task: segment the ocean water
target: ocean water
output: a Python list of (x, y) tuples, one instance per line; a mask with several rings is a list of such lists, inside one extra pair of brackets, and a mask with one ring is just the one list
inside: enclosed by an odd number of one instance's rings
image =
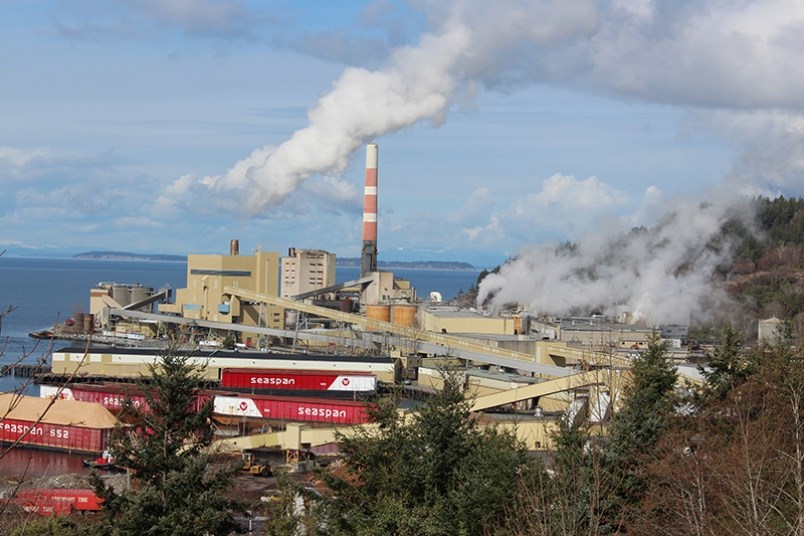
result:
[[(186, 262), (126, 261), (62, 259), (18, 258), (0, 256), (0, 311), (5, 312), (0, 325), (0, 364), (14, 363), (23, 356), (28, 364), (47, 357), (52, 349), (47, 341), (39, 341), (28, 337), (29, 333), (47, 328), (72, 316), (77, 312), (89, 312), (89, 291), (100, 282), (112, 282), (124, 284), (139, 284), (157, 289), (169, 286), (174, 289), (186, 287)], [(427, 298), (431, 291), (439, 291), (445, 300), (455, 296), (462, 290), (466, 290), (475, 283), (478, 272), (463, 270), (394, 269), (396, 277), (410, 280), (420, 297)], [(339, 283), (359, 277), (359, 267), (337, 267), (336, 278)], [(17, 388), (24, 380), (18, 378), (0, 377), (0, 392)], [(38, 390), (34, 387), (28, 393), (38, 395)]]
[[(89, 312), (89, 291), (100, 282), (137, 283), (157, 289), (167, 286), (175, 289), (186, 286), (186, 263), (180, 262), (119, 261), (64, 259), (14, 258), (2, 256), (0, 260), (0, 310), (5, 311), (0, 328), (0, 346), (3, 350), (0, 356), (0, 364), (7, 364), (24, 357), (26, 362), (34, 363), (38, 359), (50, 355), (49, 341), (39, 341), (28, 337), (28, 333), (41, 330), (64, 321), (78, 312)], [(15, 388), (22, 380), (15, 378), (0, 378), (0, 392)]]

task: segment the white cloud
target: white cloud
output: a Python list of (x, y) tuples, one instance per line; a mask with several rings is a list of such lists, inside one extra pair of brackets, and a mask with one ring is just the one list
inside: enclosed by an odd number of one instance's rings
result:
[(46, 179), (60, 174), (64, 181), (64, 172), (74, 174), (76, 169), (97, 167), (107, 165), (111, 163), (110, 155), (74, 152), (58, 150), (46, 147), (22, 148), (7, 146), (0, 146), (0, 184), (7, 182), (28, 182)]
[(244, 37), (249, 31), (254, 13), (250, 13), (242, 1), (236, 0), (128, 0), (131, 5), (162, 22), (178, 27), (190, 34), (236, 37)]
[(491, 189), (484, 187), (480, 187), (471, 192), (471, 193), (463, 205), (447, 214), (446, 219), (453, 223), (463, 223), (469, 221), (475, 221), (479, 214), (485, 214), (489, 212), (491, 207), (496, 203), (496, 198)]
[(500, 224), (499, 219), (495, 216), (491, 216), (487, 225), (462, 229), (462, 234), (471, 241), (474, 242), (487, 243), (491, 241), (495, 241), (505, 236), (505, 232)]
[(804, 114), (774, 110), (772, 111), (726, 111), (700, 112), (696, 115), (718, 134), (730, 140), (738, 148), (739, 153), (726, 177), (728, 182), (746, 191), (757, 191), (763, 189), (756, 185), (764, 185), (765, 189), (782, 189), (792, 194), (804, 195)]
[(232, 40), (255, 39), (258, 28), (275, 22), (266, 10), (250, 8), (241, 0), (125, 0), (117, 2), (96, 1), (92, 2), (74, 1), (59, 6), (56, 18), (56, 29), (66, 39), (116, 41), (124, 39), (153, 39), (163, 34), (177, 31), (191, 37), (221, 40)]
[(352, 182), (343, 180), (336, 176), (329, 175), (313, 179), (305, 185), (305, 201), (319, 206), (330, 212), (345, 211), (351, 212), (357, 215), (361, 213), (362, 207), (363, 192)]
[[(258, 147), (223, 174), (206, 176), (201, 182), (210, 188), (192, 187), (192, 192), (209, 197), (203, 205), (260, 218), (268, 208), (282, 205), (312, 176), (342, 174), (353, 154), (365, 144), (391, 132), (425, 122), (440, 126), (454, 105), (484, 89), (506, 89), (548, 82), (577, 87), (604, 94), (703, 109), (804, 108), (804, 70), (798, 68), (804, 24), (804, 0), (763, 0), (682, 2), (639, 0), (611, 0), (602, 3), (589, 0), (512, 0), (501, 4), (478, 0), (460, 0), (453, 2), (424, 2), (419, 4), (431, 27), (414, 42), (396, 47), (376, 70), (348, 67), (308, 113), (309, 123), (276, 147)], [(129, 9), (189, 32), (225, 33), (258, 15), (236, 0), (130, 0)], [(582, 181), (558, 175), (539, 196), (527, 199), (537, 206), (568, 210), (623, 206), (623, 194), (591, 177)], [(366, 13), (389, 11), (389, 5), (378, 4)], [(164, 198), (159, 205), (171, 206)], [(564, 206), (560, 199), (573, 201)]]
[(123, 229), (161, 229), (165, 227), (164, 223), (145, 216), (130, 215), (112, 219), (111, 224), (116, 227)]
[(663, 212), (663, 205), (666, 201), (664, 193), (657, 187), (652, 185), (647, 188), (644, 193), (641, 201), (631, 217), (630, 222), (632, 226), (649, 225), (654, 223), (656, 215)]
[[(729, 107), (750, 108), (801, 107), (804, 103), (804, 72), (800, 67), (801, 31), (804, 26), (804, 3), (800, 0), (752, 0), (736, 2), (711, 0), (699, 2), (655, 2), (656, 16), (610, 17), (604, 19), (599, 30), (589, 44), (589, 56), (597, 82), (607, 87), (653, 101), (661, 101), (698, 107)], [(634, 11), (649, 13), (650, 8)]]
[(528, 232), (532, 237), (534, 233), (559, 230), (570, 236), (575, 236), (605, 216), (618, 213), (628, 206), (629, 200), (626, 194), (593, 176), (581, 181), (573, 176), (557, 173), (542, 182), (541, 188), (538, 192), (525, 193), (513, 202), (509, 210), (497, 214), (510, 233), (514, 229), (524, 229), (526, 233), (520, 232), (516, 236), (524, 238)]
[(572, 211), (577, 210), (597, 212), (607, 211), (613, 208), (624, 205), (628, 200), (625, 193), (617, 190), (594, 176), (579, 181), (574, 176), (557, 173), (544, 181), (540, 192), (526, 196), (516, 207), (517, 216), (525, 214), (533, 207), (541, 209), (555, 207), (559, 209)]

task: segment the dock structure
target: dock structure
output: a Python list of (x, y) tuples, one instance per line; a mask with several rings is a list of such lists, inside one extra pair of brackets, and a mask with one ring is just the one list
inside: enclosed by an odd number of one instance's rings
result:
[(37, 364), (25, 364), (3, 365), (0, 369), (0, 376), (4, 377), (6, 376), (26, 378), (32, 378), (37, 377), (41, 374), (49, 372), (49, 367), (44, 364), (41, 363)]

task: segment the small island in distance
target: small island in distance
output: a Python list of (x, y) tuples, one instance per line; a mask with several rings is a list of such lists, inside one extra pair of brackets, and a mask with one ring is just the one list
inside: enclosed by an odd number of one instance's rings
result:
[[(153, 254), (147, 254), (113, 251), (91, 251), (73, 255), (72, 258), (79, 259), (159, 261), (168, 262), (185, 262), (188, 257), (179, 255)], [(475, 266), (465, 262), (455, 261), (378, 261), (378, 268), (430, 269), (451, 270), (478, 270)], [(336, 258), (336, 265), (346, 267), (360, 267), (360, 258), (354, 258)]]
[(152, 254), (142, 254), (125, 252), (109, 251), (91, 251), (73, 255), (72, 258), (79, 259), (112, 260), (135, 260), (152, 261), (175, 262), (186, 262), (188, 257), (180, 255)]

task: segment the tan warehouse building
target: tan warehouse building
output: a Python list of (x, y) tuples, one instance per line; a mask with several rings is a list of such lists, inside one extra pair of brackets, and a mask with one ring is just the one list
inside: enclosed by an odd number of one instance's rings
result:
[(279, 258), (276, 252), (257, 252), (248, 256), (238, 254), (237, 247), (233, 246), (230, 255), (188, 255), (187, 288), (177, 289), (175, 303), (171, 304), (160, 304), (159, 313), (176, 313), (186, 318), (227, 323), (233, 323), (282, 329), (284, 325), (284, 310), (278, 307), (261, 304), (252, 304), (224, 294), (223, 289), (227, 286), (236, 287), (264, 294), (277, 295), (279, 276)]
[(288, 256), (281, 259), (281, 297), (288, 298), (311, 291), (336, 285), (336, 255), (320, 249), (307, 250), (292, 248), (288, 251)]

